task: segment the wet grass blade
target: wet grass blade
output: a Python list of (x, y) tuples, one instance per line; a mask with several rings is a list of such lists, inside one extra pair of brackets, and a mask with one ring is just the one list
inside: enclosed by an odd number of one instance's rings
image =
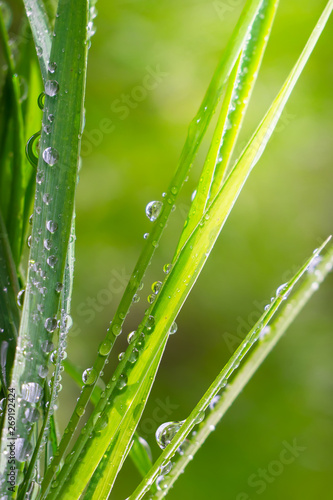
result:
[[(82, 478), (90, 478), (108, 445), (115, 436), (115, 426), (108, 426), (103, 434), (103, 439), (97, 435), (94, 441), (95, 446), (94, 451), (87, 445), (90, 433), (94, 430), (93, 420), (97, 413), (105, 412), (108, 419), (115, 403), (122, 406), (121, 417), (125, 422), (133, 408), (132, 403), (135, 396), (129, 388), (134, 387), (140, 380), (144, 380), (146, 373), (152, 365), (157, 365), (156, 356), (159, 360), (162, 353), (160, 347), (165, 343), (170, 329), (190, 291), (197, 279), (234, 204), (248, 176), (264, 150), (268, 141), (272, 134), (284, 107), (324, 27), (332, 9), (332, 1), (330, 1), (292, 72), (240, 158), (179, 254), (157, 297), (137, 331), (136, 340), (127, 350), (124, 358), (119, 364), (106, 391), (106, 398), (98, 404), (86, 427), (86, 433), (80, 435), (75, 445), (73, 454), (59, 474), (59, 487), (52, 492), (50, 498), (57, 498), (66, 478), (71, 474), (71, 486), (65, 494), (76, 496), (75, 489)], [(116, 387), (125, 380), (129, 389), (118, 395)], [(129, 360), (135, 349), (139, 354), (139, 360), (133, 365)], [(74, 462), (83, 449), (80, 462)], [(153, 319), (153, 325), (148, 326), (149, 316)], [(142, 351), (142, 334), (146, 343)], [(51, 475), (51, 471), (47, 481), (49, 486)], [(49, 470), (54, 466), (58, 462), (53, 462)]]
[(48, 64), (50, 60), (51, 48), (52, 43), (51, 42), (52, 31), (46, 11), (42, 0), (23, 0), (27, 15), (29, 21), (35, 44), (37, 54), (39, 61), (43, 81), (46, 82), (48, 75)]
[(222, 106), (211, 144), (202, 172), (179, 243), (177, 254), (203, 215), (210, 199), (215, 197), (222, 184), (222, 180), (227, 169), (247, 108), (266, 47), (277, 9), (278, 2), (274, 0), (263, 2), (253, 22), (250, 26), (240, 55), (230, 76), (225, 94), (223, 99)]
[[(48, 355), (42, 348), (46, 342), (50, 342), (57, 325), (59, 302), (58, 284), (63, 282), (63, 278), (73, 214), (74, 198), (77, 179), (77, 172), (85, 86), (87, 50), (87, 2), (83, 0), (73, 3), (66, 0), (60, 0), (55, 27), (56, 36), (52, 44), (51, 61), (56, 64), (54, 72), (45, 85), (46, 94), (40, 148), (41, 152), (38, 162), (37, 183), (27, 284), (12, 380), (17, 399), (17, 426), (16, 431), (20, 436), (20, 444), (23, 450), (29, 450), (16, 465), (20, 470), (32, 451), (30, 440), (30, 424), (24, 423), (24, 411), (40, 403), (48, 359)], [(8, 465), (3, 452), (7, 441), (7, 422), (2, 437), (0, 471), (5, 477)], [(6, 485), (1, 485), (1, 494), (7, 494)], [(67, 37), (69, 28), (72, 37)]]
[[(198, 112), (189, 127), (188, 135), (183, 149), (178, 167), (167, 191), (166, 201), (163, 205), (162, 212), (159, 218), (159, 223), (154, 224), (152, 230), (134, 270), (112, 321), (106, 337), (100, 347), (99, 352), (105, 353), (97, 358), (93, 368), (94, 372), (99, 373), (104, 369), (105, 363), (117, 337), (121, 332), (122, 326), (132, 304), (134, 296), (138, 290), (154, 252), (157, 247), (166, 224), (181, 188), (184, 183), (206, 130), (221, 96), (226, 82), (238, 57), (244, 42), (248, 28), (252, 23), (258, 11), (264, 0), (248, 0), (238, 23), (220, 61)], [(84, 386), (67, 428), (68, 430), (76, 428), (80, 420), (78, 408), (85, 408), (88, 403), (95, 384)], [(54, 459), (52, 465), (47, 472), (43, 485), (48, 488), (54, 474), (51, 469), (55, 469), (59, 465), (62, 458), (65, 454), (72, 436), (72, 432), (68, 432), (63, 435), (59, 448), (59, 454)]]
[[(266, 326), (260, 327), (259, 338), (256, 345), (233, 377), (224, 388), (222, 394), (216, 396), (215, 389), (198, 404), (198, 410), (206, 407), (209, 400), (210, 410), (204, 421), (196, 428), (195, 436), (187, 437), (185, 451), (182, 455), (178, 454), (173, 454), (173, 464), (170, 474), (160, 478), (161, 482), (160, 490), (154, 495), (154, 499), (164, 498), (179, 476), (215, 428), (231, 405), (272, 350), (287, 329), (310, 299), (332, 269), (333, 265), (333, 248), (331, 247), (321, 261), (311, 268), (298, 289), (294, 292), (281, 312)], [(136, 492), (129, 499), (136, 500), (142, 496), (140, 492), (147, 489), (146, 483), (156, 477), (159, 472), (158, 467), (172, 457), (171, 447), (164, 450), (161, 456)], [(181, 432), (175, 436), (172, 442), (172, 450), (177, 449), (189, 434)], [(217, 386), (223, 386), (223, 375), (217, 379)], [(267, 324), (263, 316), (260, 320)]]

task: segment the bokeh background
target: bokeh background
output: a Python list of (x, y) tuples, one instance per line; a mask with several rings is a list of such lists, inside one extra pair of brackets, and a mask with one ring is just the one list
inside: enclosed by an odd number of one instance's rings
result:
[[(189, 123), (195, 114), (244, 3), (240, 1), (170, 0), (99, 0), (95, 34), (90, 48), (86, 106), (86, 124), (82, 147), (83, 159), (77, 194), (77, 237), (75, 286), (73, 304), (73, 327), (68, 351), (70, 359), (82, 368), (90, 366), (144, 243), (143, 234), (150, 231), (150, 223), (144, 213), (148, 201), (161, 199), (178, 161)], [(230, 355), (230, 334), (242, 338), (256, 320), (273, 293), (332, 231), (332, 196), (333, 22), (331, 18), (289, 102), (275, 134), (242, 193), (199, 280), (177, 320), (179, 332), (170, 339), (140, 428), (157, 458), (159, 451), (153, 433), (164, 420), (184, 420)], [(328, 498), (332, 495), (333, 453), (333, 331), (333, 279), (331, 275), (263, 365), (170, 492), (170, 500), (214, 498), (229, 500), (263, 499), (267, 500)], [(300, 53), (325, 4), (323, 0), (281, 0), (274, 27), (253, 97), (241, 142), (248, 138), (287, 76)], [(209, 142), (209, 136), (203, 146), (146, 278), (140, 302), (134, 306), (116, 350), (116, 355), (126, 346), (126, 334), (133, 330), (142, 317), (151, 283), (161, 278), (163, 265), (170, 261)], [(124, 500), (139, 482), (139, 476), (128, 459), (111, 498)], [(78, 395), (76, 386), (65, 376), (61, 398), (60, 427), (66, 424)], [(301, 446), (293, 461), (281, 470), (276, 464), (287, 443)], [(259, 469), (280, 470), (260, 487), (256, 482)], [(108, 367), (108, 375), (117, 362), (114, 355)]]

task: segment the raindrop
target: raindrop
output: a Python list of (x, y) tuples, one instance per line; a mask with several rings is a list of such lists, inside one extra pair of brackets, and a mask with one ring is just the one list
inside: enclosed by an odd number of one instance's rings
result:
[(63, 284), (61, 282), (57, 282), (55, 288), (56, 293), (60, 293), (63, 289)]
[(172, 440), (181, 427), (184, 421), (179, 421), (181, 422), (168, 422), (164, 423), (158, 427), (158, 428), (155, 435), (158, 446), (162, 449), (165, 449), (166, 447)]
[(148, 332), (151, 332), (153, 329), (155, 325), (155, 321), (154, 317), (150, 315), (146, 320), (145, 325), (146, 328)]
[(45, 101), (45, 94), (43, 91), (38, 97), (37, 101), (38, 107), (42, 110), (44, 109)]
[(219, 395), (215, 395), (209, 405), (209, 409), (211, 410), (215, 410), (214, 409), (221, 398), (221, 396)]
[(17, 305), (20, 307), (24, 306), (23, 305), (24, 299), (25, 289), (23, 289), (19, 291), (17, 295)]
[(129, 356), (128, 361), (133, 364), (136, 362), (139, 356), (139, 352), (135, 347)]
[(44, 203), (47, 205), (49, 205), (49, 204), (52, 200), (53, 199), (51, 195), (48, 193), (46, 193), (42, 196), (44, 197), (42, 198)]
[[(47, 220), (46, 226), (47, 230), (52, 234), (56, 232), (58, 228), (58, 226), (57, 222), (50, 220), (48, 222)], [(45, 239), (44, 242), (45, 244)]]
[(37, 56), (40, 57), (43, 55), (43, 50), (40, 46), (36, 46), (36, 48)]
[(32, 452), (33, 448), (32, 446), (26, 439), (22, 438), (16, 438), (15, 443), (15, 457), (18, 462), (24, 462), (28, 460)]
[(48, 368), (49, 367), (40, 365), (38, 369), (38, 373), (40, 377), (44, 379), (47, 376), (48, 372)]
[(113, 334), (117, 337), (118, 336), (122, 333), (122, 330), (120, 325), (118, 324), (114, 324), (111, 329)]
[(172, 469), (173, 465), (171, 461), (168, 461), (166, 464), (160, 467), (160, 473), (163, 477), (164, 476), (168, 474), (169, 474)]
[(166, 274), (170, 274), (168, 273), (170, 272), (172, 268), (172, 264), (168, 263), (169, 264), (165, 264), (163, 268), (163, 272)]
[(41, 348), (45, 353), (49, 353), (53, 351), (54, 347), (53, 343), (50, 341), (45, 341), (41, 344)]
[(167, 489), (168, 488), (168, 484), (163, 475), (161, 475), (157, 477), (156, 482), (156, 487), (158, 491), (162, 491)]
[(103, 342), (102, 342), (99, 347), (99, 354), (104, 357), (108, 355), (110, 353), (112, 346), (111, 342), (107, 340)]
[(147, 299), (148, 303), (151, 304), (155, 301), (156, 295), (154, 294), (152, 294), (148, 296)]
[(50, 318), (47, 318), (44, 324), (45, 329), (50, 333), (52, 333), (56, 330), (57, 326), (57, 320), (58, 319), (49, 317)]
[(49, 251), (49, 249), (50, 251), (52, 247), (52, 243), (50, 239), (44, 239), (43, 245), (44, 243), (44, 248)]
[(22, 399), (30, 403), (37, 403), (40, 399), (42, 397), (43, 391), (42, 387), (37, 383), (33, 382), (23, 383), (21, 390), (22, 392)]
[(30, 234), (27, 239), (27, 244), (28, 248), (31, 248), (32, 237)]
[(56, 266), (58, 259), (56, 256), (52, 255), (47, 258), (47, 264), (52, 268), (54, 268)]
[(164, 204), (160, 201), (153, 201), (149, 203), (148, 203), (146, 207), (146, 214), (148, 218), (151, 222), (154, 222), (159, 216), (161, 212), (163, 205)]
[(94, 368), (88, 368), (83, 372), (82, 376), (82, 380), (85, 385), (90, 385), (94, 384), (97, 379), (97, 373)]
[(149, 235), (149, 233), (145, 233), (143, 236), (144, 239), (148, 239)]
[(106, 414), (104, 413), (102, 413), (97, 420), (95, 425), (94, 430), (97, 432), (99, 432), (106, 428), (108, 424), (108, 418)]
[(25, 415), (25, 419), (29, 422), (37, 422), (40, 416), (39, 410), (36, 408), (31, 407), (26, 409), (24, 415)]
[(54, 120), (55, 116), (53, 114), (49, 114), (48, 116), (48, 120), (51, 124)]
[(128, 344), (131, 344), (133, 341), (135, 337), (136, 331), (133, 331), (129, 333), (127, 337)]
[(27, 142), (25, 150), (27, 159), (33, 167), (37, 167), (38, 162), (39, 148), (39, 142), (41, 133), (39, 130), (38, 132), (32, 135)]
[(138, 303), (140, 300), (140, 296), (138, 294), (134, 294), (132, 301), (134, 303)]
[(48, 65), (48, 70), (50, 73), (54, 73), (55, 72), (57, 68), (57, 64), (54, 62), (49, 62)]
[(48, 80), (45, 84), (45, 93), (49, 96), (53, 97), (54, 96), (58, 93), (59, 89), (59, 85), (57, 81), (55, 80)]
[(288, 283), (284, 283), (277, 288), (276, 293), (276, 297), (280, 297), (284, 299), (283, 300), (287, 299), (288, 296), (290, 292), (290, 289), (288, 293), (286, 293), (288, 287)]
[(157, 281), (153, 283), (151, 288), (154, 294), (158, 294), (158, 293), (160, 290), (162, 286), (162, 282), (161, 281)]
[(127, 380), (128, 382), (127, 376), (125, 374), (121, 374), (118, 380), (116, 385), (119, 390), (122, 390), (127, 384)]
[(177, 323), (175, 322), (173, 322), (169, 331), (169, 334), (175, 334), (177, 332), (178, 328)]
[(58, 161), (59, 157), (59, 153), (58, 152), (55, 148), (51, 147), (47, 147), (43, 152), (43, 158), (46, 163), (51, 166), (55, 165)]
[(205, 416), (205, 412), (203, 411), (201, 411), (201, 413), (200, 411), (195, 419), (195, 424), (199, 424), (200, 423), (204, 420)]
[(123, 360), (125, 356), (125, 352), (121, 352), (118, 356), (118, 360), (119, 362)]

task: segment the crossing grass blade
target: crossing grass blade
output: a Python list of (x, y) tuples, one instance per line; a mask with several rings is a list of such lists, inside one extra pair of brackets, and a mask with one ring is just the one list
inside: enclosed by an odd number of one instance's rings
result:
[[(312, 266), (313, 270), (321, 252), (331, 238), (327, 239), (314, 253), (290, 281), (277, 294), (274, 300), (239, 346), (208, 390), (182, 425), (170, 443), (162, 453), (152, 468), (131, 496), (129, 500), (139, 500), (147, 493), (158, 476), (162, 467), (173, 459), (173, 466), (170, 473), (163, 480), (162, 488), (154, 494), (154, 498), (161, 498), (167, 494), (170, 488), (188, 463), (220, 420), (254, 373), (275, 345), (288, 326), (321, 283), (332, 268), (333, 262), (333, 248), (332, 246), (320, 264), (305, 278), (303, 283), (292, 299), (288, 299), (295, 286)], [(187, 439), (199, 418), (208, 408), (222, 389), (221, 397), (215, 403), (209, 414), (196, 429), (195, 435)], [(287, 304), (274, 320), (268, 330), (267, 325), (278, 311), (287, 299)], [(184, 445), (184, 455), (175, 453)], [(239, 367), (243, 360), (243, 366)]]
[[(46, 94), (40, 148), (41, 152), (38, 162), (37, 183), (27, 284), (12, 379), (12, 385), (16, 392), (17, 402), (17, 426), (16, 431), (20, 436), (22, 446), (27, 446), (30, 451), (33, 446), (30, 442), (31, 427), (24, 423), (24, 411), (28, 408), (40, 403), (48, 359), (48, 355), (42, 350), (42, 345), (52, 339), (52, 334), (56, 327), (59, 303), (58, 283), (62, 283), (72, 221), (82, 123), (87, 53), (87, 2), (83, 0), (73, 3), (66, 0), (60, 0), (59, 4), (51, 53), (51, 61), (56, 63), (58, 70), (48, 77), (54, 83), (46, 83)], [(8, 422), (6, 423), (2, 437), (0, 471), (5, 477), (8, 465), (3, 452), (6, 445)], [(1, 484), (1, 494), (7, 494), (6, 485)], [(24, 464), (17, 461), (16, 467), (21, 470)], [(69, 26), (72, 37), (67, 36)]]
[[(327, 21), (332, 9), (332, 1), (330, 1), (324, 11), (307, 44), (293, 70), (241, 156), (181, 250), (155, 301), (149, 309), (137, 332), (135, 341), (128, 347), (124, 358), (119, 364), (108, 386), (105, 399), (99, 403), (86, 425), (86, 432), (80, 435), (74, 446), (72, 455), (57, 477), (58, 487), (49, 495), (52, 500), (60, 497), (77, 498), (80, 493), (80, 485), (84, 479), (90, 478), (111, 442), (116, 446), (118, 428), (125, 422), (130, 421), (130, 415), (133, 410), (133, 400), (137, 401), (133, 389), (139, 382), (143, 383), (152, 365), (158, 366), (162, 352), (161, 346), (165, 344), (170, 329), (190, 291), (197, 279), (234, 204), (247, 178), (263, 152), (272, 134), (287, 101)], [(89, 436), (94, 429), (94, 418), (104, 412), (105, 417), (111, 422), (101, 434), (96, 434), (92, 445)], [(129, 360), (135, 350), (139, 357), (134, 366)], [(127, 390), (119, 394), (119, 386), (126, 380)], [(68, 487), (60, 495), (65, 479), (70, 476)], [(114, 416), (114, 409), (121, 406), (120, 417)], [(149, 317), (153, 317), (153, 326), (148, 326)], [(140, 398), (145, 399), (143, 393)], [(76, 460), (80, 454), (80, 461)]]
[[(109, 354), (122, 328), (123, 323), (133, 302), (133, 298), (138, 290), (155, 250), (158, 245), (174, 204), (190, 169), (202, 140), (224, 89), (225, 84), (238, 58), (249, 28), (252, 24), (259, 9), (265, 0), (248, 0), (215, 72), (198, 112), (190, 124), (187, 137), (177, 169), (167, 191), (166, 202), (163, 206), (159, 224), (155, 224), (136, 265), (110, 326), (105, 339), (101, 345), (104, 352), (108, 346), (108, 355), (98, 356), (93, 367), (94, 372), (99, 373), (103, 370)], [(67, 450), (72, 434), (68, 429), (76, 429), (81, 418), (77, 410), (79, 408), (85, 408), (88, 403), (96, 382), (88, 386), (84, 386), (67, 428), (68, 432), (63, 435), (58, 452), (47, 472), (44, 481), (44, 487), (48, 489), (55, 475), (54, 471), (59, 465)]]

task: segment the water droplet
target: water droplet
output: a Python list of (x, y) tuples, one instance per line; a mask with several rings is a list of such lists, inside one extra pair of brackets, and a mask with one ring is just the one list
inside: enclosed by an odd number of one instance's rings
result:
[[(47, 230), (52, 234), (56, 232), (58, 228), (58, 226), (57, 222), (50, 220), (48, 222), (47, 220), (46, 226)], [(45, 239), (44, 242), (45, 244)]]
[(55, 288), (56, 293), (60, 293), (63, 289), (63, 284), (61, 282), (57, 282)]
[(38, 369), (38, 375), (42, 378), (44, 379), (47, 375), (48, 373), (48, 368), (49, 367), (40, 365)]
[(102, 413), (98, 418), (95, 424), (94, 430), (97, 432), (100, 432), (107, 427), (108, 423), (108, 418), (106, 414), (104, 413)]
[(151, 449), (148, 443), (145, 439), (140, 436), (139, 435), (138, 439), (140, 443), (146, 451), (147, 454), (150, 460), (153, 461), (153, 457), (152, 454)]
[(160, 201), (153, 201), (149, 203), (148, 203), (146, 207), (146, 214), (148, 218), (151, 222), (154, 222), (159, 216), (161, 212), (163, 205), (164, 204)]
[(39, 130), (38, 132), (32, 135), (27, 142), (25, 150), (27, 159), (33, 167), (37, 167), (38, 162), (39, 148), (39, 144), (41, 132)]
[(154, 294), (158, 294), (162, 286), (162, 282), (161, 281), (157, 281), (153, 283), (151, 288)]
[(128, 361), (133, 364), (136, 362), (139, 356), (139, 352), (135, 347), (129, 356)]
[(119, 362), (123, 360), (125, 356), (125, 352), (121, 352), (120, 354), (119, 352), (118, 359)]
[(134, 303), (138, 303), (140, 300), (140, 296), (138, 294), (134, 294), (132, 301)]
[(84, 415), (85, 411), (85, 407), (80, 405), (80, 406), (77, 407), (75, 411), (76, 411), (76, 414), (80, 417)]
[(23, 305), (24, 299), (25, 289), (23, 289), (19, 291), (17, 295), (17, 305), (20, 307), (24, 306)]
[(127, 340), (128, 344), (131, 344), (133, 341), (135, 337), (136, 331), (133, 331), (129, 333), (127, 337)]
[(158, 428), (155, 435), (158, 446), (162, 449), (165, 449), (167, 445), (171, 443), (172, 440), (181, 427), (184, 422), (185, 421), (181, 421), (179, 422), (168, 422), (164, 423), (158, 427)]
[(156, 482), (156, 487), (158, 491), (162, 491), (167, 489), (168, 487), (168, 483), (163, 475), (161, 475), (157, 477)]
[(221, 396), (219, 395), (215, 395), (209, 405), (210, 410), (214, 410), (215, 407), (221, 398)]
[(50, 318), (47, 318), (44, 324), (45, 329), (50, 333), (52, 333), (56, 330), (57, 326), (57, 320), (58, 319), (49, 317)]
[(177, 332), (178, 328), (177, 324), (175, 321), (171, 326), (170, 331), (169, 329), (169, 334), (175, 334)]
[(146, 320), (145, 325), (146, 328), (148, 332), (151, 332), (153, 329), (155, 325), (155, 321), (154, 317), (150, 315)]
[(43, 92), (39, 94), (37, 101), (38, 107), (42, 110), (44, 109), (45, 101), (45, 93)]
[(206, 412), (202, 411), (201, 412), (200, 411), (195, 419), (195, 424), (198, 424), (202, 422), (205, 418), (205, 413)]
[(144, 239), (148, 239), (149, 235), (149, 233), (145, 233), (143, 236)]
[(53, 343), (50, 341), (45, 341), (41, 344), (41, 348), (45, 353), (49, 353), (53, 351), (54, 347)]
[(43, 158), (46, 163), (51, 166), (55, 165), (58, 161), (59, 157), (59, 153), (58, 152), (55, 148), (51, 147), (47, 147), (43, 152)]
[(288, 296), (290, 292), (290, 289), (288, 293), (286, 293), (288, 287), (288, 283), (284, 283), (277, 288), (276, 293), (276, 297), (282, 297), (284, 301)]
[(56, 256), (52, 255), (47, 258), (47, 264), (52, 268), (54, 268), (56, 265), (58, 261), (58, 258)]
[(112, 344), (110, 341), (106, 340), (107, 341), (102, 342), (99, 347), (99, 354), (104, 357), (107, 356), (110, 352), (112, 348)]
[(22, 399), (30, 403), (37, 403), (40, 399), (42, 397), (43, 391), (42, 387), (37, 383), (33, 382), (23, 383), (21, 390), (22, 392)]
[(57, 68), (57, 64), (54, 62), (49, 62), (48, 65), (48, 70), (50, 73), (54, 73), (55, 72)]
[(122, 390), (127, 384), (127, 380), (128, 382), (127, 376), (125, 374), (121, 374), (118, 380), (116, 385), (119, 390)]
[(163, 272), (166, 274), (170, 274), (168, 273), (170, 272), (172, 268), (172, 264), (168, 263), (169, 264), (165, 264), (163, 268)]
[(82, 380), (85, 385), (90, 385), (94, 384), (97, 379), (97, 373), (94, 368), (89, 368), (85, 370), (82, 375)]
[(53, 200), (52, 196), (48, 193), (45, 193), (43, 196), (43, 201), (46, 205), (50, 205), (48, 204)]
[(156, 295), (154, 294), (152, 294), (148, 296), (147, 299), (148, 303), (151, 304), (155, 301)]
[(43, 55), (43, 50), (40, 46), (36, 46), (36, 48), (37, 56), (40, 57)]
[(38, 421), (38, 420), (40, 416), (39, 410), (37, 408), (29, 407), (31, 408), (27, 408), (24, 413), (25, 417), (25, 419), (29, 422), (33, 422), (31, 423)]
[(54, 121), (55, 117), (53, 114), (49, 114), (47, 119), (49, 119), (47, 120), (51, 123)]
[(54, 96), (58, 93), (59, 89), (59, 85), (57, 81), (55, 80), (47, 80), (45, 84), (45, 93), (49, 96), (53, 97)]
[(27, 461), (30, 457), (33, 449), (32, 445), (25, 439), (23, 438), (17, 438), (15, 441), (15, 457), (18, 462), (23, 462)]
[(168, 474), (169, 474), (172, 469), (173, 465), (171, 461), (168, 461), (166, 464), (161, 466), (160, 469), (160, 475), (164, 476)]

